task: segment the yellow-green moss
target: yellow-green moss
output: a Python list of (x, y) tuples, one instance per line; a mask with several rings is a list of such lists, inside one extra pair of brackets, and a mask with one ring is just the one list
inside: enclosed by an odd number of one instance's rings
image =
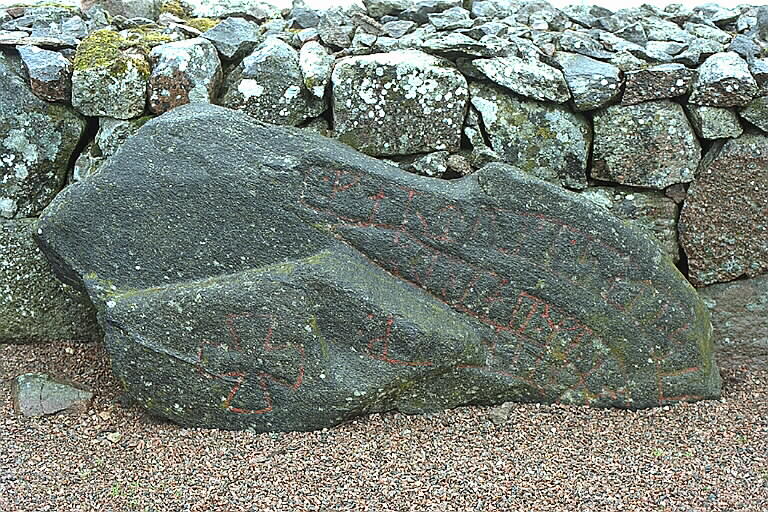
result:
[(74, 70), (80, 71), (97, 68), (107, 69), (112, 76), (119, 77), (124, 75), (128, 70), (128, 64), (132, 63), (144, 77), (148, 77), (150, 72), (149, 66), (145, 59), (125, 55), (122, 50), (135, 45), (121, 36), (116, 32), (109, 30), (100, 30), (92, 33), (78, 46), (74, 61)]
[(186, 6), (179, 0), (165, 0), (161, 5), (160, 9), (160, 13), (168, 13), (178, 17), (183, 18), (189, 16), (190, 12), (187, 6)]
[(123, 49), (132, 48), (136, 48), (147, 56), (153, 47), (168, 43), (173, 41), (172, 37), (149, 25), (129, 29), (122, 45)]
[(200, 31), (201, 32), (205, 32), (213, 28), (219, 24), (222, 21), (218, 19), (206, 18), (190, 18), (185, 20), (186, 24), (191, 27)]

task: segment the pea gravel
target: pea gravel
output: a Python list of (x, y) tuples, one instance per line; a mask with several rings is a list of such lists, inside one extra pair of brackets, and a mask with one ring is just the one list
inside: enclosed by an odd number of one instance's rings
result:
[[(123, 399), (101, 345), (64, 342), (44, 345), (0, 345), (0, 377), (3, 405), (0, 415), (0, 512), (35, 511), (375, 511), (768, 511), (768, 366), (765, 361), (722, 363), (725, 395), (721, 400), (636, 412), (575, 407), (510, 404), (502, 408), (469, 407), (421, 417), (384, 413), (319, 432), (276, 434), (187, 429), (153, 419)], [(9, 381), (19, 373), (37, 371), (65, 376), (89, 387), (97, 394), (89, 413), (28, 419), (13, 415)]]

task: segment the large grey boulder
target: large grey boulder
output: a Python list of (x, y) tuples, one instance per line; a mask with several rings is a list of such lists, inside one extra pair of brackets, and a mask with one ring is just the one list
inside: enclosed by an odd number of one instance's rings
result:
[(737, 139), (716, 142), (708, 151), (690, 189), (681, 213), (679, 228), (681, 244), (688, 257), (689, 269), (689, 279), (697, 286), (733, 280), (742, 276), (752, 277), (768, 271), (768, 171), (768, 136), (746, 133)]
[(64, 340), (95, 341), (101, 338), (93, 307), (84, 293), (60, 282), (53, 274), (49, 263), (39, 249), (33, 238), (35, 219), (0, 220), (0, 308), (0, 343), (26, 343)]
[(0, 144), (0, 218), (28, 217), (38, 215), (64, 184), (70, 159), (85, 129), (85, 120), (66, 105), (48, 103), (36, 96), (22, 75), (19, 58), (8, 57), (0, 51)]
[(662, 189), (674, 184), (691, 182), (701, 157), (701, 148), (681, 106), (668, 100), (661, 100), (626, 106), (615, 105), (594, 113), (594, 151), (592, 177), (597, 179), (631, 185), (658, 189)]
[(461, 129), (468, 102), (468, 89), (466, 79), (447, 61), (416, 50), (403, 50), (380, 54), (344, 58), (337, 61), (332, 72), (332, 98), (334, 127), (340, 140), (370, 155), (396, 155), (428, 152), (436, 150), (456, 150), (460, 147)]
[(99, 128), (93, 141), (89, 143), (76, 160), (70, 178), (73, 183), (85, 177), (98, 171), (102, 166), (130, 136), (134, 135), (143, 124), (151, 118), (147, 116), (142, 118), (127, 120), (121, 120), (110, 118), (99, 118)]
[(63, 279), (84, 285), (99, 308), (113, 370), (133, 397), (156, 413), (186, 425), (265, 431), (317, 429), (366, 413), (389, 410), (419, 413), (460, 405), (526, 401), (558, 402), (637, 408), (719, 396), (720, 379), (713, 361), (708, 314), (694, 291), (654, 242), (569, 193), (497, 163), (455, 182), (408, 174), (331, 140), (292, 129), (261, 124), (239, 112), (202, 104), (182, 106), (144, 125), (101, 171), (59, 195), (39, 223), (39, 239)]
[(586, 171), (592, 137), (590, 125), (581, 114), (576, 114), (562, 106), (526, 100), (515, 96), (500, 88), (488, 84), (472, 83), (470, 87), (472, 105), (477, 109), (492, 147), (501, 157), (503, 161), (523, 171), (542, 179), (575, 189), (584, 189), (587, 185)]

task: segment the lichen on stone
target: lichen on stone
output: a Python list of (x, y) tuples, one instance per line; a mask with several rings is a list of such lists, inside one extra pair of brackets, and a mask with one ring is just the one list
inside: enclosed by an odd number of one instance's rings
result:
[(181, 18), (184, 18), (190, 15), (190, 10), (184, 3), (179, 0), (165, 0), (160, 7), (160, 13), (168, 13)]
[(144, 59), (127, 55), (122, 51), (128, 48), (136, 47), (140, 48), (140, 42), (133, 42), (110, 30), (98, 30), (89, 35), (78, 47), (74, 61), (74, 71), (83, 71), (96, 68), (107, 68), (112, 76), (122, 76), (126, 74), (130, 62), (143, 75), (148, 77), (150, 72), (148, 64)]
[(201, 17), (202, 18), (189, 18), (185, 20), (186, 24), (191, 27), (201, 32), (205, 32), (213, 28), (219, 24), (222, 20), (217, 19)]

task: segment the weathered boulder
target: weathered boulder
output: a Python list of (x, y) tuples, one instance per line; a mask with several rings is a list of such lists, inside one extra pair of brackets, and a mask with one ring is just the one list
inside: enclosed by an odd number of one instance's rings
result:
[(126, 42), (116, 31), (100, 30), (89, 35), (78, 47), (74, 62), (74, 69), (72, 79), (72, 104), (81, 113), (87, 116), (103, 116), (124, 119), (140, 116), (144, 111), (146, 97), (147, 81), (150, 72), (149, 65), (141, 53), (130, 53), (123, 48)]
[(309, 41), (302, 45), (299, 55), (299, 62), (305, 87), (316, 97), (322, 100), (325, 96), (327, 87), (330, 82), (332, 70), (335, 60), (333, 56), (329, 54), (328, 50), (316, 41)]
[(275, 124), (288, 125), (297, 125), (310, 118), (319, 115), (324, 109), (324, 103), (313, 95), (306, 87), (302, 76), (298, 52), (288, 44), (273, 36), (260, 45), (234, 69), (225, 81), (221, 104), (229, 108), (242, 110), (257, 119)]
[(87, 409), (93, 397), (92, 393), (72, 383), (57, 379), (45, 374), (29, 373), (17, 376), (12, 382), (12, 393), (14, 409), (17, 414), (29, 417), (33, 417), (53, 414), (64, 411), (72, 413), (82, 413)]
[(241, 59), (252, 52), (260, 42), (259, 26), (252, 21), (237, 17), (230, 17), (223, 20), (217, 25), (200, 36), (207, 39), (212, 42), (222, 57), (227, 60), (234, 61)]
[(611, 216), (586, 204), (581, 198), (497, 163), (459, 180), (445, 181), (408, 174), (329, 139), (291, 129), (261, 124), (241, 113), (209, 105), (184, 105), (144, 125), (101, 171), (59, 195), (40, 221), (38, 238), (63, 279), (83, 285), (99, 307), (113, 370), (132, 396), (156, 413), (186, 425), (267, 431), (322, 428), (364, 413), (396, 409), (414, 414), (465, 404), (541, 401), (638, 408), (718, 396), (720, 380), (712, 359), (709, 318), (695, 292), (654, 243)]
[(592, 136), (589, 124), (581, 114), (575, 114), (565, 107), (522, 99), (510, 94), (503, 89), (489, 84), (472, 83), (470, 87), (472, 104), (478, 111), (492, 147), (506, 163), (542, 179), (576, 189), (587, 188), (586, 170)]
[(621, 93), (621, 81), (618, 68), (610, 64), (593, 59), (582, 55), (564, 52), (557, 52), (553, 59), (562, 71), (573, 99), (576, 110), (581, 111), (593, 110), (609, 103)]
[(748, 104), (758, 93), (758, 86), (748, 67), (747, 62), (734, 52), (721, 52), (711, 56), (698, 68), (689, 100), (690, 103), (707, 106), (724, 107), (742, 106)]
[(33, 93), (42, 99), (51, 102), (59, 101), (69, 103), (71, 96), (71, 81), (72, 67), (70, 61), (60, 53), (39, 48), (35, 46), (22, 46), (17, 48), (27, 73)]
[(680, 248), (678, 243), (677, 224), (680, 209), (677, 203), (660, 191), (643, 190), (627, 187), (603, 187), (595, 186), (581, 192), (582, 196), (607, 209), (618, 218), (629, 220), (634, 225), (651, 233), (660, 244), (663, 250), (672, 261), (676, 263), (680, 260)]
[(60, 282), (55, 277), (48, 262), (33, 239), (34, 219), (0, 220), (0, 308), (0, 343), (23, 343), (65, 340), (95, 341), (101, 338), (93, 307), (84, 293)]
[(370, 155), (394, 155), (459, 149), (461, 129), (468, 102), (467, 80), (448, 61), (414, 50), (405, 50), (381, 54), (343, 58), (336, 62), (332, 75), (332, 92), (334, 127), (340, 140)]
[(689, 93), (694, 75), (693, 71), (681, 64), (663, 64), (646, 68), (627, 72), (625, 76), (626, 82), (625, 89), (622, 99), (622, 104), (629, 105), (647, 101), (681, 96)]
[(761, 96), (756, 98), (740, 110), (739, 113), (740, 117), (751, 123), (764, 132), (768, 132), (768, 97), (764, 96)]
[(38, 215), (62, 187), (66, 177), (69, 161), (85, 129), (85, 120), (66, 105), (48, 103), (34, 95), (27, 81), (22, 77), (20, 59), (8, 56), (0, 52), (0, 142), (0, 218), (28, 217)]
[(660, 100), (625, 106), (616, 104), (594, 114), (594, 150), (592, 178), (648, 188), (662, 189), (674, 184), (691, 182), (701, 157), (701, 148), (681, 106), (668, 100)]
[(679, 228), (681, 244), (688, 257), (689, 269), (689, 279), (697, 286), (732, 280), (744, 276), (755, 276), (768, 270), (768, 171), (768, 136), (746, 133), (737, 139), (716, 142), (706, 155), (691, 187), (681, 213)]
[(743, 129), (739, 120), (739, 116), (733, 110), (724, 108), (702, 106), (687, 104), (685, 108), (689, 119), (698, 136), (705, 139), (734, 138), (739, 136), (743, 133)]
[(543, 101), (552, 101), (556, 103), (562, 103), (569, 100), (571, 96), (563, 72), (556, 68), (534, 59), (525, 59), (513, 56), (474, 60), (473, 65), (490, 80), (520, 95)]
[(751, 279), (742, 279), (726, 283), (713, 284), (699, 289), (699, 293), (710, 310), (713, 328), (713, 339), (718, 349), (730, 354), (738, 354), (749, 357), (760, 356), (768, 359), (768, 274)]
[(184, 104), (198, 102), (211, 103), (217, 91), (222, 77), (222, 67), (215, 46), (208, 40), (201, 37), (158, 45), (151, 50), (149, 57), (152, 68), (148, 83), (148, 97), (150, 110), (154, 113), (159, 114)]
[(218, 18), (224, 18), (238, 16), (242, 16), (262, 22), (271, 18), (280, 18), (281, 14), (280, 9), (271, 3), (251, 0), (184, 0), (184, 4), (189, 5), (189, 14), (195, 17)]

